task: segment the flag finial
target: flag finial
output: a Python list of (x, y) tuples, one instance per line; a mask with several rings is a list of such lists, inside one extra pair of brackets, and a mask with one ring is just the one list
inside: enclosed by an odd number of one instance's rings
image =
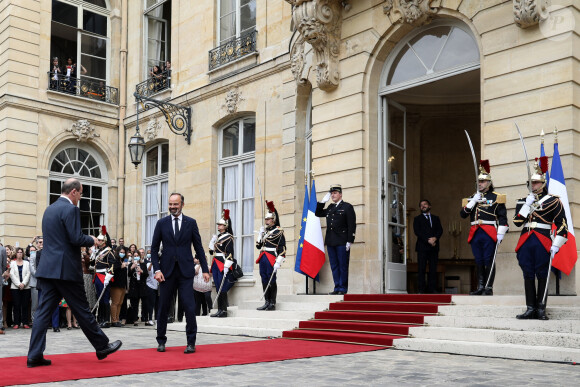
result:
[(557, 143), (558, 143), (558, 131), (556, 126), (555, 125), (554, 133), (555, 139), (554, 137), (554, 142)]
[(541, 131), (541, 143), (543, 146), (544, 142), (544, 138), (545, 134), (543, 128)]

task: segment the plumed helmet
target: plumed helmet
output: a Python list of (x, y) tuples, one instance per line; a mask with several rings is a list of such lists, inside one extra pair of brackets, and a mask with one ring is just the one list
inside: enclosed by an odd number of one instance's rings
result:
[(268, 210), (265, 215), (265, 219), (274, 219), (275, 225), (278, 226), (280, 225), (279, 218), (277, 211), (274, 205), (273, 201), (267, 201), (266, 199), (266, 203)]
[(218, 220), (216, 224), (226, 226), (226, 228), (229, 226), (230, 220), (229, 214), (230, 210), (228, 209), (224, 209), (222, 212), (222, 217)]
[(491, 181), (492, 179), (490, 172), (490, 165), (489, 160), (480, 160), (479, 171), (478, 180), (484, 180)]
[(102, 225), (104, 226), (101, 226), (100, 234), (97, 237), (97, 239), (102, 241), (107, 239), (106, 238), (107, 231), (106, 230), (106, 226)]
[(535, 160), (534, 169), (535, 170), (531, 177), (531, 181), (536, 181), (541, 182), (545, 184), (546, 182), (546, 174), (548, 170), (548, 157), (546, 156), (541, 156), (540, 158), (536, 158)]

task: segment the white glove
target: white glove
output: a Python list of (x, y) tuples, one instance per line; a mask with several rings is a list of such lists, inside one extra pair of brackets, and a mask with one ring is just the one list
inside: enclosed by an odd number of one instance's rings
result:
[(534, 193), (529, 193), (529, 194), (526, 198), (526, 205), (530, 206), (534, 203), (536, 199)]
[(552, 245), (550, 249), (551, 254), (555, 255), (556, 254), (557, 254), (560, 248), (559, 246), (553, 245)]
[(262, 242), (264, 236), (265, 230), (264, 226), (261, 226), (259, 232), (259, 241)]
[(325, 203), (329, 201), (331, 196), (330, 192), (328, 192), (323, 198), (321, 202), (319, 203)]
[(215, 242), (217, 242), (217, 235), (214, 234), (211, 239), (208, 246), (209, 248), (209, 250), (215, 250)]
[(497, 243), (501, 243), (505, 235), (506, 234), (497, 234)]
[(224, 278), (226, 276), (229, 270), (229, 268), (228, 267), (224, 267), (224, 272), (223, 270), (224, 274)]
[(281, 266), (281, 264), (277, 262), (276, 262), (273, 267), (274, 272), (276, 272)]
[(346, 244), (346, 251), (350, 251), (351, 244), (352, 243), (348, 242)]
[(278, 256), (276, 259), (276, 264), (277, 262), (280, 266), (284, 261), (285, 257), (281, 255), (282, 256)]
[(472, 209), (481, 199), (481, 193), (477, 192), (469, 201), (467, 205), (465, 206), (469, 209)]
[(225, 268), (228, 269), (232, 266), (234, 262), (233, 261), (228, 259), (229, 260), (225, 260), (224, 265)]
[(105, 276), (104, 285), (105, 288), (109, 283), (111, 279), (114, 275), (108, 272), (107, 272)]
[(265, 230), (264, 226), (261, 226), (260, 229), (259, 233), (261, 234), (259, 235), (263, 235), (265, 231)]

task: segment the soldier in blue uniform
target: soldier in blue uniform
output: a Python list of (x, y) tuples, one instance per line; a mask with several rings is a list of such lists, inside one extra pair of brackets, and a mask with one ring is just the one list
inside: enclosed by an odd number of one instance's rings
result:
[(462, 218), (470, 218), (471, 225), (468, 240), (475, 258), (477, 275), (477, 289), (469, 294), (473, 295), (493, 295), (493, 286), (495, 275), (495, 267), (492, 263), (496, 245), (501, 243), (508, 229), (506, 202), (506, 195), (494, 192), (490, 168), (488, 160), (481, 160), (479, 169), (478, 182), (478, 192), (468, 199), (463, 199), (463, 207), (459, 213)]
[[(548, 169), (547, 157), (542, 156), (539, 165), (536, 158), (535, 172), (531, 177), (531, 190), (528, 196), (517, 201), (513, 223), (518, 227), (523, 227), (516, 249), (518, 262), (523, 272), (527, 310), (522, 314), (516, 316), (517, 319), (531, 319), (548, 320), (546, 313), (546, 306), (547, 298), (543, 300), (549, 270), (550, 256), (557, 253), (562, 245), (567, 241), (567, 225), (564, 207), (558, 197), (548, 194), (545, 175)], [(555, 235), (552, 235), (552, 225), (555, 225)], [(537, 294), (535, 284), (535, 277), (538, 281)]]
[[(324, 197), (322, 201), (317, 204), (315, 215), (318, 217), (326, 217), (326, 235), (325, 239), (335, 287), (329, 294), (346, 294), (348, 291), (348, 277), (350, 250), (352, 243), (354, 243), (356, 228), (356, 215), (352, 205), (342, 200), (342, 189), (340, 184), (335, 184), (330, 187), (329, 191)], [(331, 197), (333, 202), (325, 209), (324, 207), (326, 203)]]
[(261, 251), (256, 261), (259, 265), (263, 291), (265, 291), (265, 304), (256, 310), (275, 310), (277, 291), (276, 272), (280, 267), (285, 257), (286, 249), (286, 244), (283, 230), (280, 226), (278, 214), (272, 201), (266, 202), (269, 211), (265, 215), (265, 219), (266, 227), (261, 227), (258, 241), (256, 243), (256, 248)]
[(97, 245), (92, 259), (94, 262), (95, 272), (95, 276), (93, 280), (95, 287), (97, 297), (102, 296), (99, 302), (97, 319), (100, 327), (103, 328), (110, 328), (110, 293), (107, 278), (108, 273), (110, 278), (113, 273), (113, 267), (115, 259), (115, 255), (111, 248), (107, 244), (107, 240), (108, 236), (105, 228), (104, 232), (103, 229), (97, 238)]
[(228, 208), (222, 211), (222, 218), (217, 222), (217, 226), (219, 234), (212, 237), (209, 244), (209, 254), (214, 256), (211, 266), (211, 270), (216, 289), (219, 293), (217, 302), (218, 306), (217, 312), (209, 316), (223, 318), (227, 317), (227, 310), (228, 304), (227, 293), (236, 281), (230, 269), (232, 265), (237, 263), (234, 257), (234, 237)]

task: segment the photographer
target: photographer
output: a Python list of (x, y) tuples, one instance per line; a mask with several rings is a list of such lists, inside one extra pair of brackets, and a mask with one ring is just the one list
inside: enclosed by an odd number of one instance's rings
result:
[(133, 262), (129, 269), (129, 290), (128, 294), (129, 300), (131, 306), (128, 310), (128, 322), (133, 322), (134, 326), (138, 326), (138, 320), (139, 304), (140, 300), (143, 300), (142, 314), (146, 309), (146, 304), (147, 300), (146, 295), (146, 282), (148, 275), (147, 266), (145, 262), (141, 257), (139, 251), (135, 251), (133, 255)]

